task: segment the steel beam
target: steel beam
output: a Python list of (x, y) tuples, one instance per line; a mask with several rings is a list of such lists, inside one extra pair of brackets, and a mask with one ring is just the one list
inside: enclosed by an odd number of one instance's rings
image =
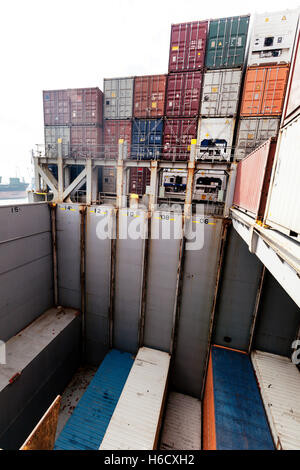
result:
[(83, 185), (83, 179), (86, 178), (87, 174), (87, 170), (85, 167), (82, 171), (75, 179), (64, 191), (62, 197), (63, 202), (69, 194), (70, 195), (78, 186), (81, 182)]
[(150, 172), (150, 186), (149, 203), (148, 207), (150, 212), (153, 213), (155, 209), (157, 203), (158, 191), (158, 162), (156, 161), (151, 161)]
[(39, 174), (46, 184), (49, 186), (53, 193), (55, 202), (56, 201), (58, 201), (58, 195), (57, 180), (46, 166), (37, 165), (37, 170)]

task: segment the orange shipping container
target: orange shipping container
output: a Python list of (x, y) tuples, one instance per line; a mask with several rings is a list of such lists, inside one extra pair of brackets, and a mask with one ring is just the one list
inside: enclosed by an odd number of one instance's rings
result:
[(166, 81), (166, 75), (153, 75), (151, 76), (141, 76), (135, 78), (134, 89), (134, 117), (139, 118), (156, 118), (164, 116)]
[(289, 66), (287, 65), (266, 66), (252, 67), (248, 67), (246, 74), (240, 114), (242, 116), (276, 116), (282, 113), (283, 106), (287, 82), (289, 70)]

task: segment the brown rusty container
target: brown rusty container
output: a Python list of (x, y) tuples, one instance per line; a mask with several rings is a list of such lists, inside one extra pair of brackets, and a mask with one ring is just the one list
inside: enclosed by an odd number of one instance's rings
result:
[(105, 120), (104, 127), (104, 140), (105, 158), (110, 159), (118, 159), (118, 153), (119, 139), (123, 139), (127, 146), (127, 153), (126, 157), (130, 159), (131, 143), (132, 125), (132, 121), (126, 120)]
[(102, 128), (95, 126), (72, 126), (71, 129), (71, 156), (74, 158), (104, 158), (103, 139), (103, 135)]
[(256, 219), (262, 220), (264, 216), (269, 188), (277, 141), (276, 138), (271, 138), (238, 163), (237, 168), (237, 174), (233, 201), (233, 205)]
[(129, 189), (130, 193), (134, 193), (140, 195), (142, 195), (146, 193), (146, 186), (150, 186), (150, 170), (147, 168), (131, 168), (130, 171), (130, 180)]
[(152, 75), (150, 76), (144, 76), (136, 77), (134, 83), (134, 93), (133, 114), (135, 118), (158, 118), (164, 116), (165, 98), (166, 85), (167, 75)]

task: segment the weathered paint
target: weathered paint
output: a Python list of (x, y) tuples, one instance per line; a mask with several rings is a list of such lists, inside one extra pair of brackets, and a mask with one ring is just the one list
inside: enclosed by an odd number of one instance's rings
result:
[(203, 450), (273, 450), (274, 446), (254, 373), (249, 356), (239, 351), (216, 346), (212, 346), (211, 352), (210, 365), (207, 387), (207, 392), (204, 399), (209, 401), (204, 406)]

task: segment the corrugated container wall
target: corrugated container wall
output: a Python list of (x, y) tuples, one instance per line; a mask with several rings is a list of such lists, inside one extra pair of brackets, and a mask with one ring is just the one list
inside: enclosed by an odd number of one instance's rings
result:
[(266, 212), (265, 223), (290, 236), (300, 239), (300, 213), (299, 209), (300, 205), (299, 179), (300, 171), (300, 115), (280, 131), (279, 135), (275, 161)]
[(235, 125), (235, 118), (200, 118), (198, 125), (197, 148), (197, 158), (202, 159), (206, 159), (229, 160), (231, 155), (233, 136)]
[(199, 113), (202, 78), (202, 72), (185, 72), (183, 73), (177, 73), (169, 74), (167, 82), (166, 101), (166, 117), (196, 117)]
[(197, 119), (166, 119), (164, 128), (163, 147), (163, 160), (185, 160), (189, 159), (190, 152), (191, 146), (191, 140), (196, 138), (197, 132)]
[(162, 147), (163, 125), (162, 119), (150, 120), (134, 119), (133, 124), (132, 135), (131, 154), (131, 158), (136, 160), (143, 159), (155, 159), (159, 158), (161, 153)]
[(167, 75), (153, 75), (147, 76), (135, 77), (134, 86), (134, 94), (133, 115), (137, 118), (158, 118), (164, 115), (166, 85)]
[(203, 405), (203, 450), (274, 450), (274, 446), (268, 425), (262, 401), (249, 357), (245, 353), (212, 345), (206, 381)]
[(281, 115), (283, 107), (287, 81), (289, 72), (289, 66), (283, 65), (276, 66), (270, 66), (248, 67), (244, 83), (243, 98), (242, 96), (240, 115), (243, 116), (272, 116)]
[(129, 189), (130, 193), (134, 193), (137, 194), (142, 195), (146, 193), (146, 186), (150, 186), (150, 170), (147, 168), (131, 168), (130, 170)]
[(201, 70), (204, 66), (207, 33), (208, 29), (208, 21), (198, 21), (189, 23), (173, 24), (171, 27), (170, 51), (169, 58), (169, 72), (176, 72), (192, 70)]
[(44, 119), (45, 126), (79, 125), (96, 125), (101, 126), (103, 123), (103, 94), (99, 88), (83, 88), (81, 89), (73, 89), (57, 90), (43, 91)]
[(243, 65), (245, 53), (250, 16), (238, 16), (211, 20), (210, 23), (207, 44), (205, 65), (208, 69), (241, 67)]
[(72, 126), (71, 129), (71, 156), (74, 158), (84, 158), (88, 157), (95, 158), (104, 158), (103, 144), (103, 132), (102, 128), (93, 126)]
[(133, 101), (134, 79), (133, 77), (127, 77), (123, 78), (104, 79), (104, 119), (128, 119), (132, 118), (133, 112)]
[(263, 144), (241, 161), (237, 166), (237, 171), (234, 196), (233, 201), (233, 205), (246, 212), (257, 219), (262, 220), (264, 215), (268, 193), (276, 147), (276, 139), (269, 139)]
[(58, 144), (58, 139), (62, 139), (62, 157), (68, 157), (70, 150), (70, 126), (45, 126), (44, 130), (45, 140), (45, 151), (48, 158), (57, 158), (58, 149), (57, 142)]
[(300, 450), (300, 403), (299, 399), (300, 393), (300, 374), (296, 365), (291, 362), (290, 358), (285, 357), (259, 351), (253, 351), (251, 356), (256, 375), (273, 437), (277, 449), (282, 450)]
[(248, 57), (248, 65), (277, 64), (288, 64), (291, 60), (292, 53), (298, 20), (299, 10), (282, 10), (282, 11), (262, 13), (254, 15), (253, 27), (252, 32)]
[(242, 70), (226, 69), (224, 70), (216, 70), (208, 71), (204, 74), (203, 81), (203, 87), (201, 105), (201, 116), (212, 117), (216, 117), (235, 116), (237, 112), (242, 75)]
[(124, 139), (124, 142), (126, 142), (127, 150), (127, 158), (130, 158), (131, 146), (132, 122), (128, 120), (106, 120), (104, 124), (104, 142), (105, 158), (110, 159), (117, 159), (118, 155), (119, 139)]
[(257, 118), (247, 119), (248, 118), (240, 120), (238, 129), (237, 134), (237, 139), (235, 147), (235, 159), (240, 160), (253, 151), (253, 150), (271, 137), (276, 137), (278, 132), (280, 122), (280, 118)]
[(293, 58), (292, 62), (290, 75), (288, 84), (287, 89), (282, 120), (282, 125), (288, 122), (295, 117), (300, 113), (300, 25), (299, 25), (295, 47), (293, 54)]

